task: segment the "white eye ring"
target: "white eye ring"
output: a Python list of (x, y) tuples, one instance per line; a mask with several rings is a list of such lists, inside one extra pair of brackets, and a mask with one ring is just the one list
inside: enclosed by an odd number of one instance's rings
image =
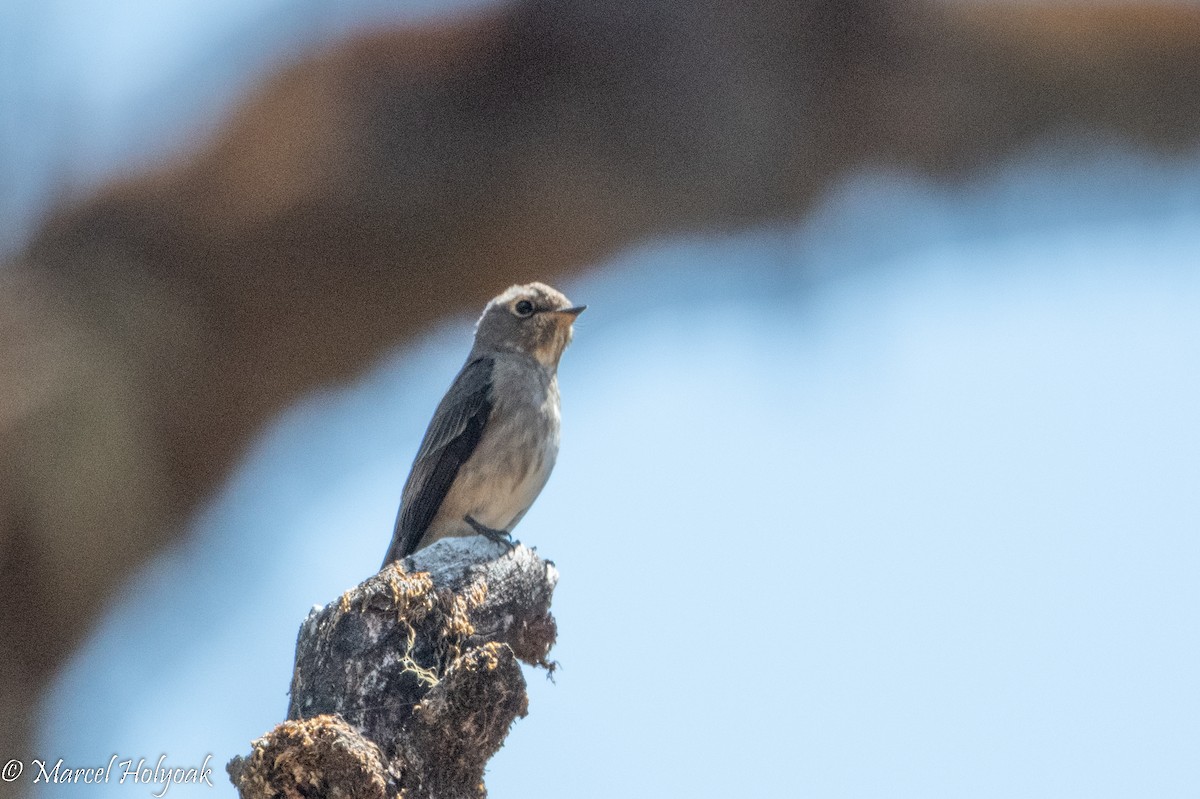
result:
[(531, 316), (534, 311), (534, 306), (531, 301), (522, 299), (513, 305), (512, 312), (517, 316), (523, 318)]

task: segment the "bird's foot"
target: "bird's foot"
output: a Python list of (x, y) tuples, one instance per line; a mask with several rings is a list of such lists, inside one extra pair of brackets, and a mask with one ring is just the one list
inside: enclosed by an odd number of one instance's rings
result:
[(494, 542), (504, 544), (508, 549), (513, 549), (516, 545), (507, 531), (494, 529), (486, 526), (478, 522), (471, 515), (465, 515), (464, 520), (476, 533), (485, 537)]

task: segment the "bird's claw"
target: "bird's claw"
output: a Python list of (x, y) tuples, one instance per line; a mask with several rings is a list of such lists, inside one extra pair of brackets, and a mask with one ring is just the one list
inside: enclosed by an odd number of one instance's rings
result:
[(481, 535), (496, 543), (500, 543), (511, 549), (515, 548), (516, 544), (512, 539), (510, 533), (506, 531), (494, 529), (481, 524), (470, 515), (466, 515), (463, 520), (474, 530), (476, 534)]

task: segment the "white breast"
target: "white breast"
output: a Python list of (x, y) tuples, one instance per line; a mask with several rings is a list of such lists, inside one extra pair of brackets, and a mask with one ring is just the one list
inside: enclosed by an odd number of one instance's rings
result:
[(531, 369), (525, 364), (498, 360), (494, 371), (493, 410), (484, 434), (472, 455), (463, 465), (432, 526), (441, 530), (440, 535), (469, 535), (474, 533), (462, 520), (467, 514), (485, 526), (499, 530), (511, 531), (525, 514), (545, 485), (554, 466), (559, 446), (560, 426), (559, 396), (556, 378), (540, 369)]

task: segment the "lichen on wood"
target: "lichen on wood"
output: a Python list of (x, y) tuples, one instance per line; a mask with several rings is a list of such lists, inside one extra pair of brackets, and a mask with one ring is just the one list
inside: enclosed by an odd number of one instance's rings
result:
[(547, 657), (557, 634), (549, 603), (558, 577), (554, 565), (520, 544), (512, 549), (478, 538), (444, 540), (384, 569), (327, 606), (314, 608), (300, 627), (287, 721), (254, 742), (251, 755), (231, 760), (229, 774), (243, 799), (289, 796), (370, 797), (478, 797), (486, 795), (482, 777), (487, 760), (501, 747), (513, 721), (527, 713), (526, 685), (518, 661), (552, 669)]

